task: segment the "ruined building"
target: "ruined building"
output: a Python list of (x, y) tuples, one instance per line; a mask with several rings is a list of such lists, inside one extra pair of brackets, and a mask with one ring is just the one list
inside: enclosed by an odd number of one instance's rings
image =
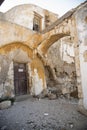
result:
[(16, 6), (5, 13), (0, 12), (0, 99), (8, 97), (12, 98), (16, 96), (25, 94), (36, 95), (40, 94), (45, 90), (49, 89), (50, 90), (54, 89), (59, 92), (60, 91), (62, 95), (66, 95), (71, 96), (78, 97), (79, 101), (79, 108), (87, 110), (87, 2), (85, 2), (76, 8), (71, 10), (64, 15), (60, 18), (58, 18), (58, 15), (34, 5), (28, 4)]

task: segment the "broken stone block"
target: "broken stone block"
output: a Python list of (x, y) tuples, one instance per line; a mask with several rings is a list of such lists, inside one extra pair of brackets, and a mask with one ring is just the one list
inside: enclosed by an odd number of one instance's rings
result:
[(48, 90), (47, 89), (43, 90), (39, 95), (33, 95), (34, 98), (42, 99), (43, 98), (48, 97)]
[(54, 100), (58, 98), (57, 97), (56, 94), (50, 93), (49, 92), (48, 97), (50, 100)]
[(11, 105), (11, 101), (4, 101), (0, 103), (0, 109), (6, 109), (10, 107)]
[(63, 88), (62, 91), (63, 95), (69, 93), (69, 90), (67, 88)]

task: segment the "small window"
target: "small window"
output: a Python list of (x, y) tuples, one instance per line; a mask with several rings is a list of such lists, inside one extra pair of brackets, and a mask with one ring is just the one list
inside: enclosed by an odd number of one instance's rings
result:
[(45, 18), (45, 27), (48, 27), (50, 24), (50, 20), (49, 15), (46, 15)]
[(35, 13), (33, 21), (33, 30), (35, 31), (39, 31), (37, 32), (41, 31), (41, 19), (42, 17)]

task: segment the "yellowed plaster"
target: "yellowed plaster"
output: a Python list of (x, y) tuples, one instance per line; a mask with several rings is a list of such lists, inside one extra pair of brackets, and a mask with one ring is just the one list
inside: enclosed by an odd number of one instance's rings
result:
[(42, 51), (43, 54), (46, 54), (50, 46), (56, 42), (58, 40), (63, 37), (69, 35), (67, 34), (68, 35), (61, 33), (59, 34), (57, 34), (50, 36), (50, 33), (48, 39), (43, 41), (39, 47), (38, 46), (38, 50)]
[(85, 19), (86, 25), (87, 23), (87, 17), (86, 15)]
[(87, 63), (87, 50), (86, 50), (83, 55), (85, 63), (86, 61)]
[(41, 42), (43, 38), (44, 37), (40, 34), (35, 33), (35, 34), (32, 35), (28, 37), (28, 38), (25, 43), (25, 44), (29, 45), (32, 49), (38, 48), (37, 47)]
[(20, 50), (20, 47), (23, 51), (27, 52), (28, 56), (31, 58), (33, 58), (33, 50), (31, 50), (28, 46), (23, 44), (24, 43), (16, 42), (14, 43), (10, 43), (12, 44), (5, 45), (0, 48), (0, 54), (6, 54), (10, 52), (11, 51), (15, 50), (19, 48)]
[(84, 40), (84, 45), (87, 46), (87, 36)]
[(31, 67), (32, 73), (34, 76), (34, 69), (36, 69), (38, 73), (39, 78), (43, 80), (43, 88), (45, 86), (44, 82), (45, 84), (45, 75), (44, 71), (45, 73), (43, 64), (40, 59), (36, 56), (36, 58), (32, 60)]

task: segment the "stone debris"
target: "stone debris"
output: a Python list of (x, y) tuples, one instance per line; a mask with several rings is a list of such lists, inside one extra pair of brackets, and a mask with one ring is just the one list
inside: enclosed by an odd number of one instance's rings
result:
[(11, 101), (4, 101), (0, 103), (0, 109), (6, 109), (10, 107), (11, 105)]
[(50, 115), (48, 113), (44, 113), (45, 117), (46, 116)]
[(74, 126), (75, 125), (71, 122), (70, 121), (67, 125), (68, 127), (72, 129)]
[[(83, 128), (86, 128), (87, 124), (87, 118), (79, 113), (77, 111), (77, 104), (71, 104), (69, 100), (68, 100), (64, 98), (63, 99), (59, 98), (58, 100), (49, 100), (48, 98), (42, 99), (40, 101), (34, 98), (32, 103), (32, 97), (27, 100), (24, 100), (20, 102), (17, 102), (17, 104), (12, 106), (11, 109), (0, 110), (0, 119), (3, 119), (1, 120), (0, 121), (0, 130), (36, 130), (72, 130), (76, 130), (82, 128), (81, 130), (87, 130)], [(24, 109), (23, 106), (26, 106)], [(2, 126), (7, 126), (7, 128), (5, 127)], [(74, 102), (75, 101), (70, 101), (72, 102)]]
[(27, 121), (27, 124), (33, 124), (35, 122), (33, 121)]
[(74, 125), (72, 124), (70, 124), (70, 128), (73, 128)]
[(50, 100), (54, 100), (58, 98), (57, 97), (56, 94), (50, 93), (49, 92), (48, 97)]

